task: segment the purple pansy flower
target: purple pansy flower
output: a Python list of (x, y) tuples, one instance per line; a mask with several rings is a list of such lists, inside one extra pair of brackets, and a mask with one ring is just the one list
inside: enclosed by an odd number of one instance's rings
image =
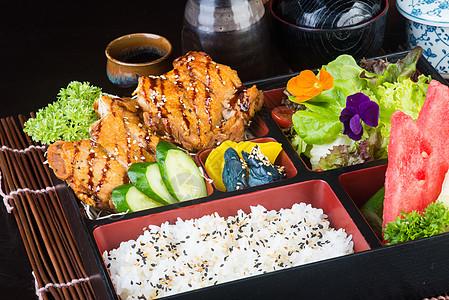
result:
[(346, 107), (342, 110), (339, 120), (344, 124), (344, 128), (343, 133), (353, 140), (357, 141), (360, 140), (363, 134), (363, 127), (361, 121), (362, 121), (367, 125), (371, 127), (377, 127), (379, 118), (379, 107), (377, 103), (369, 99), (369, 97), (362, 93), (357, 93), (347, 97), (346, 102)]

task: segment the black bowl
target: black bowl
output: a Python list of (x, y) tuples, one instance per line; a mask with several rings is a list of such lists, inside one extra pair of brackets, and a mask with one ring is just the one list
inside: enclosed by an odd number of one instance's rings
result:
[(382, 12), (382, 0), (278, 0), (273, 7), (274, 13), (280, 18), (288, 22), (299, 26), (324, 29), (347, 27), (367, 22), (374, 18)]
[(389, 6), (388, 0), (382, 0), (380, 12), (374, 17), (364, 22), (354, 25), (337, 28), (315, 28), (300, 26), (286, 20), (282, 17), (278, 15), (280, 13), (279, 4), (281, 0), (270, 0), (270, 8), (273, 30), (273, 37), (280, 53), (292, 71), (298, 71), (307, 68), (316, 68), (326, 64), (342, 54), (347, 54), (351, 55), (356, 59), (378, 55), (383, 43)]

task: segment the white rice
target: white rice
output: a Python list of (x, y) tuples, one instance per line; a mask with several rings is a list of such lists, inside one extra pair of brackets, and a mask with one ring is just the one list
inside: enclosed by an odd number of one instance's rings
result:
[(330, 227), (327, 217), (321, 209), (316, 209), (309, 205), (302, 203), (293, 205), (292, 209), (285, 209), (268, 211), (262, 206), (251, 207), (251, 214), (245, 214), (241, 209), (235, 217), (222, 218), (217, 214), (204, 216), (200, 218), (183, 221), (179, 217), (175, 224), (164, 223), (160, 226), (150, 225), (138, 239), (122, 242), (119, 248), (104, 253), (103, 257), (110, 273), (112, 281), (121, 299), (151, 299), (196, 289), (254, 275), (352, 253), (353, 249), (352, 237), (342, 229), (336, 230)]

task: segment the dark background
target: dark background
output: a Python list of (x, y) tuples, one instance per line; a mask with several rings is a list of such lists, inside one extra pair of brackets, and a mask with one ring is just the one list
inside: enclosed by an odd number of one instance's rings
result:
[(108, 43), (118, 37), (129, 33), (148, 32), (163, 35), (172, 42), (174, 54), (179, 56), (181, 52), (180, 42), (183, 10), (186, 0), (144, 1), (113, 1), (59, 1), (53, 4), (44, 3), (44, 1), (9, 1), (0, 8), (0, 39), (1, 43), (0, 52), (1, 79), (2, 103), (1, 115), (6, 116), (35, 111), (47, 103), (53, 102), (60, 88), (65, 87), (71, 80), (87, 81), (106, 90), (113, 89), (106, 76), (105, 69), (106, 58), (104, 52)]
[[(171, 41), (175, 58), (182, 55), (181, 42), (181, 33), (185, 0), (107, 1), (61, 1), (54, 3), (47, 3), (43, 1), (15, 1), (1, 2), (0, 11), (0, 117), (28, 114), (54, 101), (59, 90), (73, 80), (87, 81), (109, 93), (118, 94), (125, 92), (116, 88), (108, 81), (105, 70), (106, 60), (104, 50), (108, 43), (118, 37), (129, 33), (146, 32), (163, 35)], [(34, 283), (29, 262), (24, 249), (21, 238), (13, 217), (5, 212), (4, 206), (0, 204), (0, 298), (27, 299), (35, 299)], [(402, 23), (395, 10), (393, 1), (390, 5), (390, 16), (384, 48), (385, 53), (396, 51), (405, 40), (405, 34), (402, 30)], [(269, 63), (272, 76), (289, 73), (289, 70), (278, 55), (276, 48), (266, 50), (273, 51)]]

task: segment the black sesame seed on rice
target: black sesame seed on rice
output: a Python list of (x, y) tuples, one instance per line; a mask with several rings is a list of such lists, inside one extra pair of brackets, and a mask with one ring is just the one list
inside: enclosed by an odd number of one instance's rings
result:
[[(328, 221), (323, 219), (322, 211), (302, 203), (293, 205), (292, 210), (269, 211), (260, 206), (252, 207), (249, 215), (240, 210), (234, 217), (222, 218), (216, 215), (207, 216), (207, 221), (200, 222), (202, 218), (185, 221), (179, 220), (173, 223), (165, 223), (160, 226), (149, 226), (144, 236), (140, 236), (137, 240), (122, 243), (123, 247), (136, 248), (136, 243), (143, 248), (134, 249), (135, 261), (144, 261), (139, 266), (156, 275), (159, 279), (144, 278), (146, 285), (152, 292), (147, 297), (159, 297), (205, 286), (233, 280), (233, 276), (241, 277), (262, 274), (303, 263), (304, 258), (300, 259), (303, 249), (307, 248), (315, 252), (315, 248), (330, 249), (333, 244), (345, 241), (345, 247), (339, 255), (353, 252), (350, 237), (340, 230), (334, 230), (332, 234), (339, 237), (338, 240), (329, 236), (329, 228)], [(112, 281), (116, 280), (115, 274), (126, 267), (119, 248), (103, 255), (111, 275)], [(133, 287), (137, 284), (133, 277), (132, 283), (127, 281), (128, 285)], [(238, 255), (247, 255), (247, 261), (242, 261)], [(202, 249), (200, 258), (195, 249)], [(130, 273), (134, 266), (130, 259)], [(280, 245), (276, 244), (279, 238), (283, 240)], [(140, 291), (133, 292), (136, 298)], [(183, 281), (182, 287), (177, 285)], [(171, 232), (177, 232), (175, 237)], [(151, 263), (144, 267), (147, 261)], [(235, 263), (239, 267), (234, 269)], [(183, 276), (182, 280), (176, 279)], [(236, 274), (234, 270), (241, 273)]]

